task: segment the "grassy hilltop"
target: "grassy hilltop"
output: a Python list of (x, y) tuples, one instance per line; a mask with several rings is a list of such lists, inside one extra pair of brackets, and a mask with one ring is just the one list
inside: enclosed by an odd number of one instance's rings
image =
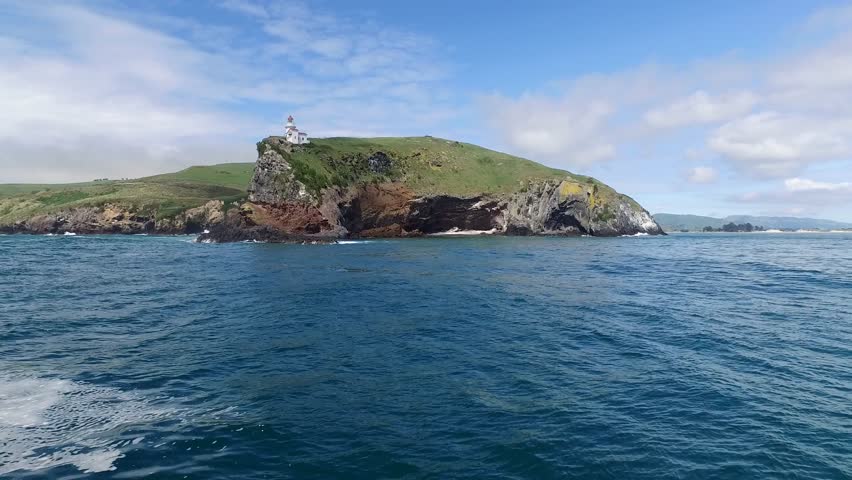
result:
[(228, 202), (246, 197), (246, 188), (253, 174), (254, 163), (234, 163), (208, 166), (191, 167), (179, 172), (131, 180), (112, 180), (65, 184), (0, 184), (0, 225), (43, 214), (83, 207), (98, 207), (107, 204), (125, 205), (141, 212), (154, 212), (158, 217), (167, 217), (216, 199)]
[[(500, 195), (524, 190), (530, 182), (572, 180), (575, 184), (563, 185), (565, 195), (588, 189), (595, 192), (591, 201), (605, 204), (619, 197), (641, 209), (637, 202), (593, 178), (548, 167), (533, 161), (480, 147), (476, 145), (427, 136), (422, 137), (352, 138), (313, 139), (304, 149), (288, 153), (276, 148), (273, 142), (263, 141), (258, 143), (259, 155), (269, 148), (277, 149), (293, 167), (297, 179), (306, 185), (308, 189), (316, 193), (329, 186), (346, 186), (360, 182), (385, 181), (401, 181), (416, 194), (421, 196), (440, 195), (467, 197), (485, 194)], [(387, 171), (377, 175), (370, 166), (370, 159), (379, 151), (392, 160)]]
[(359, 181), (372, 179), (367, 159), (376, 152), (382, 152), (394, 160), (390, 174), (391, 178), (403, 180), (409, 188), (422, 195), (443, 194), (458, 196), (471, 196), (484, 193), (507, 193), (517, 190), (521, 181), (541, 179), (563, 179), (571, 174), (564, 171), (547, 167), (532, 161), (490, 150), (471, 144), (430, 137), (390, 137), (365, 139), (351, 138), (314, 139), (303, 151), (294, 152), (289, 159), (296, 170), (297, 177), (311, 189), (318, 191), (322, 188), (334, 185), (343, 186)]
[[(408, 137), (404, 138), (339, 138), (315, 139), (302, 149), (286, 155), (298, 179), (315, 193), (326, 187), (350, 185), (359, 182), (399, 180), (419, 196), (440, 194), (467, 197), (483, 194), (506, 194), (522, 190), (532, 181), (572, 179), (576, 184), (565, 188), (593, 187), (598, 201), (605, 202), (618, 194), (609, 187), (591, 178), (548, 167), (532, 161), (465, 143), (430, 137)], [(152, 214), (159, 218), (167, 218), (211, 200), (222, 200), (228, 203), (243, 199), (253, 173), (253, 162), (191, 167), (179, 172), (131, 180), (109, 180), (83, 183), (48, 185), (42, 184), (0, 184), (0, 225), (40, 215), (84, 207), (98, 207), (108, 204), (121, 205), (138, 212)], [(378, 175), (370, 165), (370, 160), (379, 151), (390, 159), (386, 169)], [(261, 141), (257, 146), (260, 153), (274, 146)]]

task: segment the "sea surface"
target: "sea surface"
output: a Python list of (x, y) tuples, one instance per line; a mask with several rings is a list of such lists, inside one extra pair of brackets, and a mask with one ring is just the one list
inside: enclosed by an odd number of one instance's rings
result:
[(689, 234), (634, 238), (443, 238), (358, 242), (320, 246), (248, 244), (210, 245), (192, 243), (192, 237), (100, 236), (0, 236), (0, 479), (562, 479), (852, 479), (852, 234), (829, 234)]

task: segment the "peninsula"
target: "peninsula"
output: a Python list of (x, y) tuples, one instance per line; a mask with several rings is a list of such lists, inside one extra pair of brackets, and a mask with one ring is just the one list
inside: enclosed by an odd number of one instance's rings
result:
[(466, 143), (432, 137), (307, 139), (290, 121), (284, 136), (270, 136), (257, 144), (258, 158), (256, 164), (230, 164), (191, 168), (178, 173), (125, 181), (104, 181), (58, 186), (34, 185), (0, 185), (0, 231), (7, 233), (201, 233), (200, 240), (210, 242), (245, 241), (321, 241), (341, 238), (404, 237), (444, 233), (487, 233), (513, 235), (574, 235), (609, 236), (664, 233), (658, 224), (637, 202), (593, 178), (574, 174)]

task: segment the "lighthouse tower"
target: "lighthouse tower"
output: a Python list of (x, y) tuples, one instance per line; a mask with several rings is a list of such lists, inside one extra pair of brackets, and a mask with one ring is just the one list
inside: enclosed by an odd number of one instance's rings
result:
[(293, 144), (304, 144), (309, 143), (307, 133), (299, 131), (294, 122), (294, 119), (292, 115), (290, 115), (287, 120), (285, 127), (285, 140)]

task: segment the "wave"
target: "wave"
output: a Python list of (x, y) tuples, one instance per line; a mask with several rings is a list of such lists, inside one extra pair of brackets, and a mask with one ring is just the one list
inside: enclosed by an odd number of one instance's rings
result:
[(455, 227), (451, 229), (444, 232), (439, 232), (430, 234), (430, 236), (457, 236), (480, 235), (492, 235), (498, 232), (496, 228), (489, 230), (462, 230)]
[(0, 476), (16, 471), (34, 471), (71, 464), (84, 473), (95, 473), (115, 470), (115, 461), (123, 457), (125, 450), (142, 442), (142, 437), (129, 440), (116, 439), (121, 430), (131, 425), (149, 422), (171, 416), (172, 412), (155, 409), (142, 398), (120, 390), (57, 379), (27, 378), (0, 378)]
[(638, 233), (630, 235), (620, 235), (623, 237), (640, 237), (651, 236), (647, 233), (643, 232), (638, 232)]

